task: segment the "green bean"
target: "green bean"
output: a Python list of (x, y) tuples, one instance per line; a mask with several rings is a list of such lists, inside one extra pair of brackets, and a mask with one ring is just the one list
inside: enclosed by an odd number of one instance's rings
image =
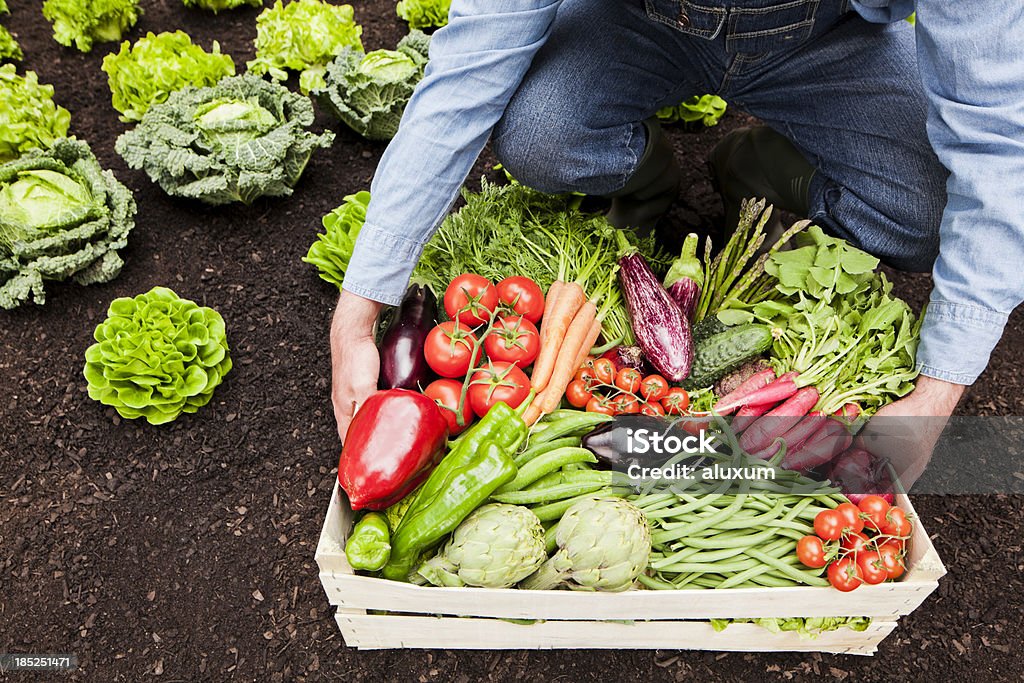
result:
[(799, 585), (799, 583), (791, 579), (779, 577), (771, 573), (755, 575), (751, 580), (752, 583), (768, 587), (789, 587)]
[(580, 439), (577, 437), (566, 437), (532, 445), (514, 457), (514, 461), (517, 467), (521, 467), (535, 457), (543, 453), (563, 447), (576, 446), (580, 446)]
[(612, 488), (601, 488), (592, 492), (563, 500), (533, 507), (531, 509), (542, 522), (560, 519), (567, 509), (578, 501), (588, 497), (614, 495)]
[(814, 586), (828, 586), (829, 582), (818, 575), (802, 570), (796, 568), (771, 556), (751, 548), (747, 553), (750, 557), (759, 560), (776, 568), (784, 575), (791, 578), (796, 581)]
[(555, 471), (544, 476), (525, 487), (523, 490), (531, 490), (545, 488), (552, 486), (565, 484), (576, 483), (603, 482), (605, 486), (611, 483), (612, 473), (607, 471), (588, 470), (570, 471)]
[(530, 444), (537, 444), (547, 442), (562, 437), (574, 434), (581, 435), (591, 430), (599, 424), (610, 421), (613, 417), (597, 413), (589, 413), (581, 411), (570, 411), (572, 414), (550, 422), (543, 423), (549, 425), (537, 434), (530, 434)]
[(583, 462), (596, 463), (596, 458), (589, 450), (578, 447), (562, 447), (539, 455), (523, 465), (518, 471), (514, 479), (500, 488), (497, 493), (504, 493), (512, 491), (517, 491), (547, 474), (559, 469), (568, 463)]
[(607, 482), (598, 481), (586, 483), (569, 483), (552, 486), (542, 489), (527, 489), (495, 494), (491, 497), (499, 502), (516, 505), (526, 505), (564, 500), (593, 492), (606, 486)]
[(660, 579), (643, 574), (638, 577), (638, 581), (646, 587), (655, 590), (673, 590), (677, 587), (671, 583), (664, 581)]

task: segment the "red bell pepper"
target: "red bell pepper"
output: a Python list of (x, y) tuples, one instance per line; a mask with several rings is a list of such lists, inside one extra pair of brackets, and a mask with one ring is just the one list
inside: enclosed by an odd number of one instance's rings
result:
[(360, 407), (349, 426), (339, 461), (338, 481), (348, 496), (353, 509), (383, 510), (401, 499), (422, 482), (444, 455), (448, 432), (447, 422), (434, 400), (418, 393), (401, 388), (376, 392)]

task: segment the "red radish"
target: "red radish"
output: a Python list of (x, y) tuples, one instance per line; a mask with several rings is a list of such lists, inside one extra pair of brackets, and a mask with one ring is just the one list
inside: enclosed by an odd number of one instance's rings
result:
[(743, 382), (735, 389), (717, 402), (713, 409), (718, 415), (727, 415), (746, 403), (746, 398), (752, 393), (769, 385), (776, 377), (774, 371), (769, 368), (753, 375)]
[(792, 428), (785, 433), (782, 437), (786, 444), (788, 449), (793, 450), (797, 449), (803, 444), (813, 438), (821, 429), (825, 427), (825, 418), (818, 416), (808, 415)]
[(800, 375), (796, 372), (787, 372), (765, 386), (746, 395), (743, 404), (749, 406), (766, 404), (773, 405), (786, 400), (799, 390), (794, 380)]
[(840, 422), (826, 418), (824, 427), (801, 446), (786, 454), (783, 460), (783, 468), (804, 472), (829, 463), (840, 453), (848, 447), (849, 434)]
[(779, 450), (782, 446), (778, 441), (774, 441), (762, 450), (749, 454), (752, 458), (764, 460), (768, 460), (777, 454)]
[(848, 420), (852, 420), (858, 417), (861, 413), (861, 408), (859, 404), (850, 402), (845, 404), (834, 413), (834, 416), (844, 418)]
[(731, 423), (733, 429), (736, 434), (744, 431), (760, 417), (774, 407), (772, 404), (761, 404), (759, 405), (751, 405), (743, 406), (736, 414)]
[(749, 453), (761, 450), (771, 443), (775, 438), (782, 436), (800, 422), (799, 418), (806, 416), (821, 397), (814, 386), (801, 388), (782, 404), (774, 408), (763, 416), (757, 422), (744, 432), (740, 440), (740, 445), (743, 450)]
[(847, 497), (855, 504), (874, 491), (885, 491), (882, 493), (876, 493), (892, 505), (894, 501), (891, 480), (887, 474), (876, 476), (874, 469), (874, 457), (868, 452), (859, 448), (852, 448), (839, 455), (832, 464), (829, 475), (831, 480), (842, 488)]

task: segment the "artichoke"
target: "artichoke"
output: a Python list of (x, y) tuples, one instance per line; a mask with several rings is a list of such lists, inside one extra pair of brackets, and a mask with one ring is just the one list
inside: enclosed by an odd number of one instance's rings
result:
[(543, 563), (546, 557), (544, 530), (537, 516), (526, 507), (504, 504), (488, 504), (477, 509), (460, 524), (441, 553), (423, 564), (417, 573), (436, 586), (474, 586), (490, 588), (508, 588), (530, 575)]
[(534, 590), (552, 589), (563, 584), (574, 590), (597, 590), (614, 592), (628, 590), (647, 565), (651, 549), (651, 533), (643, 512), (631, 503), (617, 498), (594, 498), (580, 500), (568, 509), (559, 522), (556, 531), (556, 542), (559, 549), (538, 571), (520, 584), (520, 588)]
[(107, 319), (95, 329), (96, 343), (87, 348), (84, 372), (90, 397), (106, 405), (113, 406), (123, 418), (145, 417), (150, 424), (160, 424), (172, 421), (184, 412), (195, 412), (210, 400), (215, 389), (232, 366), (228, 351), (224, 321), (218, 312), (178, 297), (170, 288), (154, 287), (150, 292), (131, 298), (117, 298), (110, 304)]

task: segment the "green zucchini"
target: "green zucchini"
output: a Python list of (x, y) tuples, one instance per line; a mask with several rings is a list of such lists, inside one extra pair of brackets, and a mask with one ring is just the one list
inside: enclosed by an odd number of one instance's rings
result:
[(725, 374), (766, 351), (774, 343), (770, 328), (764, 325), (746, 324), (729, 328), (725, 331), (697, 340), (691, 373), (682, 385), (689, 390), (709, 387)]

